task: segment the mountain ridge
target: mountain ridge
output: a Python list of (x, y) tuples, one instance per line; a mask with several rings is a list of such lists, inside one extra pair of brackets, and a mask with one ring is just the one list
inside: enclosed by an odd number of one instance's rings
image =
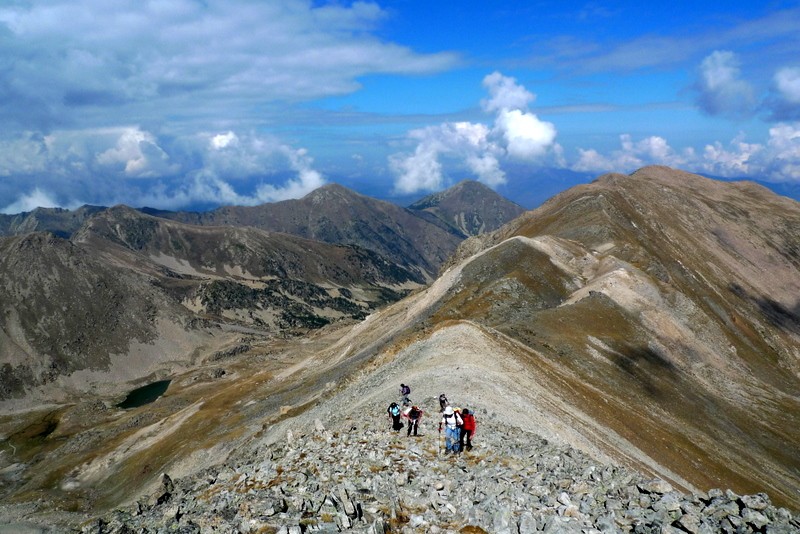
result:
[[(584, 529), (618, 528), (689, 529), (709, 520), (716, 505), (732, 509), (707, 523), (728, 533), (756, 518), (742, 495), (767, 493), (774, 504), (799, 509), (797, 445), (800, 441), (800, 325), (797, 256), (800, 205), (748, 186), (732, 186), (662, 167), (647, 167), (630, 176), (608, 175), (559, 195), (494, 232), (465, 240), (435, 281), (353, 323), (340, 323), (309, 332), (302, 340), (249, 338), (243, 350), (177, 374), (163, 398), (150, 406), (123, 412), (108, 403), (81, 428), (103, 438), (101, 447), (76, 430), (76, 414), (88, 409), (88, 400), (49, 415), (60, 440), (27, 438), (43, 417), (34, 412), (0, 420), (0, 428), (19, 451), (25, 482), (14, 482), (35, 498), (90, 512), (127, 503), (133, 508), (103, 516), (111, 522), (140, 513), (142, 524), (180, 526), (182, 514), (157, 504), (161, 471), (181, 480), (181, 503), (197, 502), (205, 492), (251, 490), (262, 498), (260, 478), (266, 487), (281, 488), (288, 507), (274, 516), (254, 518), (244, 507), (223, 514), (189, 506), (184, 521), (260, 521), (265, 528), (295, 528), (304, 508), (294, 488), (328, 484), (311, 471), (308, 486), (297, 486), (276, 468), (327, 462), (325, 453), (337, 439), (366, 454), (385, 438), (375, 426), (402, 382), (412, 385), (412, 399), (430, 414), (419, 442), (390, 442), (415, 458), (435, 456), (437, 396), (444, 391), (459, 406), (479, 409), (479, 421), (510, 435), (531, 432), (524, 457), (537, 458), (547, 450), (541, 440), (578, 450), (604, 465), (626, 466), (694, 497), (638, 490), (624, 482), (624, 495), (595, 478), (599, 503), (625, 501), (625, 510), (605, 505), (596, 513), (586, 487), (542, 488), (542, 501), (534, 504), (540, 526), (566, 516), (556, 503), (560, 499), (586, 507), (575, 517)], [(395, 508), (369, 512), (397, 528), (412, 528), (412, 513), (441, 529), (454, 528), (433, 512), (448, 508), (437, 500), (420, 502), (410, 493), (385, 493), (383, 483), (402, 475), (400, 467), (377, 458), (368, 471), (331, 466), (331, 481), (378, 500), (395, 498)], [(521, 510), (510, 504), (507, 518), (487, 496), (476, 494), (477, 504), (501, 515), (450, 515), (459, 528), (522, 528)], [(488, 458), (478, 447), (476, 456), (464, 456), (478, 480), (511, 466), (511, 455)], [(770, 515), (754, 531), (791, 514), (763, 505)], [(543, 481), (533, 473), (517, 479), (513, 468), (501, 472), (524, 485)], [(131, 436), (146, 437), (151, 448), (130, 451)], [(151, 503), (136, 506), (131, 495), (157, 495)], [(75, 453), (67, 461), (56, 454), (65, 441)], [(404, 482), (417, 490), (413, 477), (429, 480), (415, 468)], [(331, 516), (313, 513), (314, 524), (330, 523)], [(679, 500), (673, 514), (659, 514)], [(58, 473), (59, 487), (52, 487), (52, 473)], [(501, 446), (503, 436), (485, 439)], [(255, 503), (244, 496), (237, 503)]]

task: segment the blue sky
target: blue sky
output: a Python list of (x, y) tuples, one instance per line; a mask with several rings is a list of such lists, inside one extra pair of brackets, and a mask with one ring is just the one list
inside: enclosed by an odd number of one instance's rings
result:
[(561, 174), (591, 177), (610, 171), (631, 172), (646, 164), (664, 164), (713, 176), (754, 179), (797, 187), (800, 177), (800, 2), (675, 2), (652, 5), (639, 2), (331, 2), (279, 1), (5, 0), (0, 11), (0, 211), (11, 214), (41, 206), (75, 207), (85, 203), (184, 209), (229, 204), (252, 204), (298, 197), (332, 180), (384, 198), (420, 197), (466, 178), (478, 179), (502, 192), (553, 188), (542, 181)]

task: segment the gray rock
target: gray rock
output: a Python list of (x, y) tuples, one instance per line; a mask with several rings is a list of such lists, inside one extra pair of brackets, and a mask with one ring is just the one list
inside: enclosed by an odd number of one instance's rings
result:
[(533, 515), (530, 511), (525, 511), (521, 514), (519, 522), (518, 527), (519, 534), (532, 534), (538, 531), (537, 523)]
[(581, 523), (575, 519), (563, 518), (556, 516), (552, 516), (545, 524), (543, 532), (546, 534), (582, 534), (583, 529)]
[(744, 521), (755, 529), (760, 530), (769, 523), (769, 519), (763, 514), (755, 510), (746, 508), (742, 510), (741, 516)]
[(752, 510), (761, 511), (766, 509), (770, 504), (768, 496), (765, 494), (757, 494), (755, 495), (746, 495), (741, 497), (740, 500), (743, 506)]
[(653, 493), (662, 495), (674, 491), (672, 486), (666, 481), (659, 479), (654, 479), (642, 482), (636, 485), (641, 492), (649, 494), (653, 494)]

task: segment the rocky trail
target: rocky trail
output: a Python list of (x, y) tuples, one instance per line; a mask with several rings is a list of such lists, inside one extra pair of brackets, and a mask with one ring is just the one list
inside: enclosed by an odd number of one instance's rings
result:
[(379, 533), (390, 532), (595, 533), (599, 532), (672, 533), (752, 532), (787, 533), (800, 531), (800, 520), (787, 510), (773, 506), (765, 494), (739, 496), (730, 491), (714, 490), (694, 495), (678, 493), (665, 481), (647, 478), (624, 467), (599, 463), (574, 448), (548, 441), (535, 434), (509, 425), (478, 405), (467, 406), (477, 412), (478, 426), (473, 449), (457, 455), (444, 455), (437, 430), (438, 407), (433, 398), (420, 404), (425, 411), (418, 437), (407, 437), (405, 429), (395, 432), (385, 411), (390, 401), (364, 403), (358, 413), (295, 425), (279, 441), (257, 440), (231, 455), (227, 462), (186, 478), (173, 480), (165, 473), (159, 491), (83, 526), (82, 532), (183, 532), (299, 533), (308, 532), (342, 532)]

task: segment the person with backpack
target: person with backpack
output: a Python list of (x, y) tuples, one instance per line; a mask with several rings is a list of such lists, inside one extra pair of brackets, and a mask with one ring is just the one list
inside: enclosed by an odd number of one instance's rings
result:
[(408, 426), (407, 437), (410, 437), (413, 429), (414, 436), (417, 436), (419, 422), (424, 412), (421, 409), (414, 405), (407, 411), (405, 415), (408, 419)]
[(388, 407), (387, 412), (393, 420), (392, 428), (394, 431), (398, 431), (403, 428), (403, 424), (400, 420), (401, 415), (401, 411), (400, 407), (396, 402), (392, 402)]
[(476, 428), (476, 420), (473, 412), (465, 408), (463, 411), (462, 416), (463, 424), (461, 428), (460, 439), (460, 451), (466, 450), (468, 451), (472, 449), (472, 444), (471, 440), (474, 435)]
[(459, 415), (455, 413), (452, 407), (446, 406), (443, 411), (443, 417), (439, 424), (439, 432), (441, 433), (443, 426), (445, 431), (445, 443), (446, 453), (457, 453), (459, 445), (458, 428), (459, 425), (463, 424), (463, 421)]
[(439, 395), (440, 408), (440, 412), (444, 412), (445, 408), (445, 407), (449, 405), (448, 399), (444, 393), (443, 393)]
[(401, 400), (404, 405), (406, 404), (410, 404), (410, 400), (409, 397), (411, 390), (409, 386), (402, 383), (401, 382), (400, 389)]
[(458, 416), (456, 430), (456, 436), (459, 446), (457, 452), (463, 451), (463, 447), (461, 444), (463, 433), (463, 418), (462, 413), (460, 407), (454, 407), (453, 410), (455, 415)]

